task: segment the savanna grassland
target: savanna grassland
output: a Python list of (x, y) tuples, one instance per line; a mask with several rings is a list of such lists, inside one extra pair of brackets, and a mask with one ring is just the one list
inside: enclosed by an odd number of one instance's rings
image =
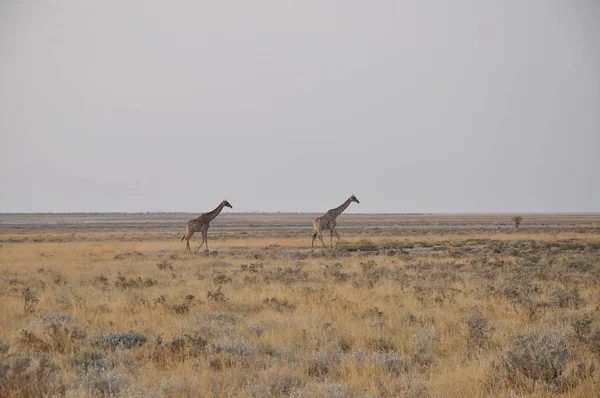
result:
[(210, 253), (185, 253), (181, 238), (186, 215), (147, 216), (147, 222), (137, 222), (133, 216), (113, 216), (133, 219), (123, 223), (74, 222), (36, 223), (37, 216), (26, 216), (28, 223), (0, 225), (0, 396), (54, 396), (365, 397), (598, 396), (600, 385), (600, 221), (599, 215), (524, 216), (521, 228), (511, 227), (510, 216), (443, 216), (345, 215), (338, 220), (342, 237), (338, 250), (310, 249), (310, 215), (227, 215), (215, 220), (209, 234)]

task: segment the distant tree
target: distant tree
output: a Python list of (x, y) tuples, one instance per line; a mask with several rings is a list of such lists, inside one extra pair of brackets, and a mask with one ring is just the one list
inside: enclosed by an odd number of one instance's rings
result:
[(522, 221), (522, 217), (520, 216), (515, 216), (512, 220), (516, 228), (518, 229)]

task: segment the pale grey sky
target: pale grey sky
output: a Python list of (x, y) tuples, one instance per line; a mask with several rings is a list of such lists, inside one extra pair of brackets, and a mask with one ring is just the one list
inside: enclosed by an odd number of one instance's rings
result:
[(349, 212), (545, 212), (600, 211), (600, 1), (509, 0), (505, 1), (192, 1), (49, 1), (7, 0), (0, 3), (0, 212), (127, 211), (208, 211), (227, 198), (237, 211), (323, 211), (339, 205), (354, 192), (362, 203), (352, 205)]

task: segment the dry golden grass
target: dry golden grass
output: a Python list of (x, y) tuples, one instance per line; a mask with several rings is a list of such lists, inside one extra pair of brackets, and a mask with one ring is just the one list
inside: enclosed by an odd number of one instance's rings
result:
[(326, 396), (505, 396), (509, 395), (589, 397), (597, 393), (600, 377), (596, 368), (600, 353), (600, 235), (594, 230), (555, 229), (550, 230), (462, 231), (356, 231), (343, 233), (344, 250), (306, 252), (311, 236), (305, 232), (252, 231), (210, 232), (211, 255), (184, 253), (179, 233), (149, 232), (5, 231), (0, 248), (0, 396), (62, 395), (183, 396)]

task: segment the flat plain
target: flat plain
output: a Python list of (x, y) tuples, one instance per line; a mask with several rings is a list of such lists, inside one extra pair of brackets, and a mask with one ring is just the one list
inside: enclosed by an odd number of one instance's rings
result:
[[(342, 239), (337, 250), (310, 247), (312, 214), (222, 214), (210, 225), (208, 253), (185, 253), (182, 238), (185, 223), (196, 214), (0, 214), (0, 396), (52, 396), (367, 397), (598, 396), (600, 385), (600, 214), (523, 214), (523, 224), (516, 230), (509, 214), (454, 215), (344, 214), (337, 221)], [(193, 248), (201, 242), (198, 236), (193, 236)]]

